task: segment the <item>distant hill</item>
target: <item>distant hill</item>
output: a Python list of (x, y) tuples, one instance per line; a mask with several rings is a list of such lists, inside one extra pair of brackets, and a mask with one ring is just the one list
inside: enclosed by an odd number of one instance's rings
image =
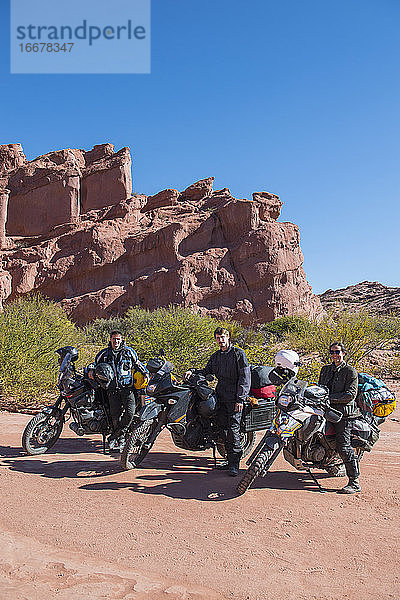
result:
[(354, 312), (361, 309), (366, 309), (376, 314), (382, 315), (392, 313), (400, 316), (400, 287), (389, 287), (377, 282), (371, 282), (366, 281), (337, 290), (329, 289), (319, 296), (324, 309), (328, 310), (336, 306), (340, 305), (343, 310)]

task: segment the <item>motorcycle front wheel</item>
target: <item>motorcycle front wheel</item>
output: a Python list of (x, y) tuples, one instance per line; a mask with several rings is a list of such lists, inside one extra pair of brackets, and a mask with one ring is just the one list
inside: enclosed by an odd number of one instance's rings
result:
[(42, 413), (39, 413), (30, 420), (25, 429), (22, 436), (22, 447), (28, 455), (39, 455), (48, 451), (56, 442), (60, 436), (64, 423), (63, 414), (60, 412), (54, 415)]
[(126, 435), (125, 441), (120, 460), (122, 468), (125, 470), (130, 470), (138, 466), (149, 452), (151, 446), (147, 443), (153, 430), (152, 424), (153, 426), (154, 421), (150, 420), (132, 425), (131, 429)]
[(265, 472), (266, 467), (269, 460), (271, 459), (273, 452), (272, 450), (265, 450), (259, 454), (249, 467), (240, 481), (237, 486), (237, 491), (239, 495), (244, 494), (254, 481), (258, 477), (262, 476)]

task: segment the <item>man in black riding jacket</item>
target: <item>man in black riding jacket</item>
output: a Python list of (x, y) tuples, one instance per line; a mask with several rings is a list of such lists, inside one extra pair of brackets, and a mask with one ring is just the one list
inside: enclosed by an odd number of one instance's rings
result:
[(112, 331), (110, 335), (110, 340), (109, 345), (98, 353), (95, 359), (95, 365), (102, 363), (107, 363), (112, 366), (114, 373), (114, 378), (107, 390), (107, 394), (114, 431), (109, 441), (110, 449), (118, 445), (118, 440), (123, 433), (129, 426), (136, 411), (136, 398), (133, 377), (133, 372), (138, 372), (147, 378), (148, 374), (147, 368), (139, 361), (136, 351), (130, 347), (126, 346), (121, 332), (117, 331)]
[(336, 448), (344, 463), (349, 481), (347, 485), (340, 490), (341, 493), (352, 494), (360, 491), (359, 478), (359, 463), (351, 444), (352, 419), (360, 415), (355, 401), (358, 390), (358, 375), (355, 369), (347, 364), (344, 359), (346, 353), (344, 346), (341, 342), (333, 342), (328, 349), (332, 359), (332, 363), (322, 366), (319, 378), (319, 384), (327, 387), (330, 393), (329, 397), (332, 408), (341, 412), (343, 416), (339, 422), (334, 424), (336, 435)]
[(240, 459), (242, 455), (240, 440), (240, 425), (242, 414), (243, 404), (249, 393), (251, 380), (249, 363), (243, 350), (230, 344), (229, 330), (219, 327), (214, 332), (214, 336), (219, 348), (209, 359), (206, 366), (201, 371), (204, 375), (213, 374), (218, 378), (216, 393), (218, 400), (217, 414), (218, 422), (222, 432), (228, 460), (218, 468), (225, 470), (232, 476), (238, 475)]

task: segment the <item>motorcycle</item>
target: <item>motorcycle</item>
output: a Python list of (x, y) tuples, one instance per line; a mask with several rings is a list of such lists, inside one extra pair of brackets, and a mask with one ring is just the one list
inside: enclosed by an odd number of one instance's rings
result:
[[(121, 464), (124, 470), (133, 469), (141, 463), (150, 450), (161, 431), (166, 428), (170, 431), (174, 444), (181, 449), (195, 451), (202, 451), (212, 448), (215, 456), (216, 449), (222, 457), (226, 456), (225, 447), (216, 417), (217, 398), (214, 391), (208, 384), (209, 379), (194, 371), (185, 381), (183, 385), (177, 385), (172, 373), (173, 364), (163, 358), (150, 359), (146, 366), (151, 375), (142, 406), (125, 437), (125, 441), (121, 456)], [(275, 413), (275, 401), (267, 400), (252, 409), (246, 402), (241, 423), (241, 444), (243, 456), (247, 456), (255, 444), (255, 431), (269, 427)]]
[(54, 405), (43, 409), (29, 421), (22, 435), (22, 447), (28, 455), (39, 455), (48, 451), (56, 442), (61, 434), (68, 412), (73, 419), (69, 426), (78, 436), (89, 435), (100, 433), (103, 437), (103, 452), (105, 452), (105, 437), (113, 431), (111, 418), (109, 413), (107, 400), (104, 391), (95, 380), (78, 373), (75, 366), (75, 362), (78, 358), (78, 351), (72, 345), (57, 349), (60, 364), (57, 385), (60, 391), (60, 395)]
[[(286, 461), (298, 470), (306, 470), (317, 485), (321, 493), (325, 491), (311, 471), (311, 467), (325, 470), (332, 476), (345, 476), (344, 464), (335, 449), (335, 431), (332, 424), (340, 421), (342, 414), (329, 406), (329, 389), (316, 385), (310, 385), (293, 377), (282, 388), (277, 400), (277, 412), (270, 428), (265, 434), (247, 462), (249, 467), (237, 486), (238, 494), (244, 494), (258, 476), (265, 476), (281, 451)], [(353, 421), (351, 443), (360, 461), (365, 451), (370, 451), (375, 442), (379, 439), (379, 423), (383, 420), (368, 420), (356, 417)]]

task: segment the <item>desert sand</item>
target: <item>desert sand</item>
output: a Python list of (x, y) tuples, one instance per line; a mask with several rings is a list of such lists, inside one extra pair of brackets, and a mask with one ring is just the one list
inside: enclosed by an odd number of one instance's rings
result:
[(297, 472), (280, 457), (268, 477), (258, 480), (244, 496), (238, 497), (235, 492), (236, 480), (214, 469), (211, 453), (186, 453), (174, 447), (167, 431), (162, 434), (140, 470), (121, 472), (117, 455), (102, 455), (100, 437), (78, 438), (65, 426), (62, 436), (50, 453), (37, 457), (26, 457), (21, 448), (21, 435), (30, 415), (0, 413), (1, 443), (0, 598), (6, 600), (43, 600), (51, 597), (60, 600), (209, 600), (220, 599), (255, 600), (351, 600), (355, 599), (396, 600), (400, 597), (398, 561), (398, 542), (400, 535), (400, 419), (398, 410), (383, 424), (381, 437), (370, 454), (364, 456), (361, 468), (362, 493), (350, 497), (335, 493), (347, 480), (315, 472), (328, 493), (320, 493), (308, 474)]

